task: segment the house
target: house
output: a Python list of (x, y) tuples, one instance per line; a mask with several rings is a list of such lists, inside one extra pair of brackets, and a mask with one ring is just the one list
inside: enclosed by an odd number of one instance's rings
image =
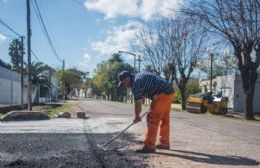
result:
[(85, 90), (86, 89), (77, 88), (75, 89), (74, 90), (74, 95), (73, 96), (80, 98), (92, 98), (93, 96), (92, 92), (92, 88), (88, 88)]
[[(232, 109), (233, 109), (234, 112), (243, 112), (245, 103), (244, 100), (244, 95), (243, 91), (241, 78), (239, 74), (234, 74), (236, 75), (219, 76), (213, 79), (212, 82), (212, 89), (215, 94), (219, 91), (222, 91), (223, 96), (225, 96), (229, 98), (229, 100), (228, 107)], [(260, 78), (258, 78), (255, 86), (254, 103), (254, 112), (260, 112), (260, 103), (258, 103), (258, 102), (260, 98)], [(210, 80), (200, 80), (199, 84), (203, 93), (206, 93), (210, 91)]]
[(41, 87), (38, 87), (39, 98), (38, 102), (41, 103), (51, 102), (54, 101), (58, 101), (58, 80), (56, 76), (56, 71), (52, 69), (53, 70), (49, 70), (45, 72), (43, 72), (47, 74), (44, 74), (50, 77), (51, 86), (49, 90), (46, 91), (48, 92), (41, 92)]

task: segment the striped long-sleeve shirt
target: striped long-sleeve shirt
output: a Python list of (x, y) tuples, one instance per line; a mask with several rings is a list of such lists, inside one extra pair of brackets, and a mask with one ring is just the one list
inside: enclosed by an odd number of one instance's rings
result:
[(132, 79), (131, 86), (132, 92), (134, 96), (135, 101), (145, 98), (153, 99), (153, 96), (158, 95), (163, 93), (167, 94), (171, 94), (174, 93), (174, 90), (171, 84), (164, 79), (152, 73), (148, 72), (142, 72), (133, 76)]

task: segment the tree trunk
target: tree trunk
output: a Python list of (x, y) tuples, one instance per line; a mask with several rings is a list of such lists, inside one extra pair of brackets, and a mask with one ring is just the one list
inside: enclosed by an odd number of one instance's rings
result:
[(254, 93), (245, 93), (245, 102), (246, 102), (245, 106), (244, 110), (245, 108), (245, 119), (250, 120), (254, 120), (255, 118), (254, 119), (253, 106), (253, 96), (252, 94)]
[(186, 94), (185, 96), (186, 90), (186, 85), (184, 85), (180, 87), (179, 86), (182, 101), (182, 110), (186, 110)]
[[(253, 65), (249, 66), (241, 66), (240, 68), (242, 83), (243, 88), (244, 92), (244, 98), (245, 102), (244, 107), (245, 119), (250, 120), (254, 120), (253, 102), (254, 98), (255, 86), (257, 78), (257, 74), (256, 69)], [(250, 63), (253, 64), (255, 63)]]
[[(256, 80), (253, 76), (255, 75), (250, 75), (249, 77), (249, 81), (246, 82), (249, 82), (249, 86), (248, 90), (244, 92), (245, 100), (244, 113), (245, 111), (245, 119), (250, 120), (255, 120), (254, 116), (253, 105), (254, 96)], [(253, 73), (252, 71), (251, 73)]]

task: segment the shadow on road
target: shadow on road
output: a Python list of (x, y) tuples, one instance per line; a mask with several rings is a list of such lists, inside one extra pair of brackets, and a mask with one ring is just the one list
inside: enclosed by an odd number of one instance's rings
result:
[(171, 152), (175, 152), (173, 153), (168, 153), (160, 152), (156, 152), (156, 154), (168, 156), (177, 157), (197, 162), (201, 162), (210, 164), (229, 165), (237, 165), (250, 166), (254, 166), (259, 165), (259, 162), (255, 160), (249, 158), (237, 156), (224, 156), (209, 154), (202, 153), (189, 151), (179, 150), (170, 150)]

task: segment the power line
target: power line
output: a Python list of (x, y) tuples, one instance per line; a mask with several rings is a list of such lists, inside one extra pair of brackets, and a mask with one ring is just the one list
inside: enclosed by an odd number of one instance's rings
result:
[[(1, 19), (0, 18), (0, 23), (3, 25), (11, 31), (16, 35), (20, 37), (24, 37), (24, 36), (18, 33), (6, 23)], [(37, 56), (32, 50), (31, 52), (34, 58), (38, 61), (40, 61), (40, 60)], [(13, 38), (16, 38), (13, 36), (9, 35), (5, 35), (5, 36)]]
[(52, 52), (54, 55), (58, 60), (58, 61), (62, 62), (62, 60), (58, 54), (56, 50), (52, 41), (48, 32), (42, 16), (38, 5), (36, 0), (34, 0), (33, 7), (36, 14), (37, 19), (40, 24), (45, 37), (50, 47)]
[(40, 24), (44, 34), (50, 47), (52, 52), (57, 59), (61, 62), (62, 62), (62, 60), (57, 53), (57, 52), (52, 42), (48, 32), (45, 24), (43, 20), (43, 18), (40, 11), (39, 7), (36, 0), (34, 0), (35, 5), (33, 5), (34, 9), (35, 12), (38, 20)]
[(4, 26), (15, 34), (20, 37), (24, 37), (18, 33), (13, 29), (6, 23), (1, 19), (0, 18), (0, 23)]
[(85, 9), (84, 5), (76, 0), (70, 0), (81, 7), (83, 7)]
[(31, 50), (31, 52), (34, 58), (39, 62), (40, 62), (40, 60), (37, 56), (33, 50)]

